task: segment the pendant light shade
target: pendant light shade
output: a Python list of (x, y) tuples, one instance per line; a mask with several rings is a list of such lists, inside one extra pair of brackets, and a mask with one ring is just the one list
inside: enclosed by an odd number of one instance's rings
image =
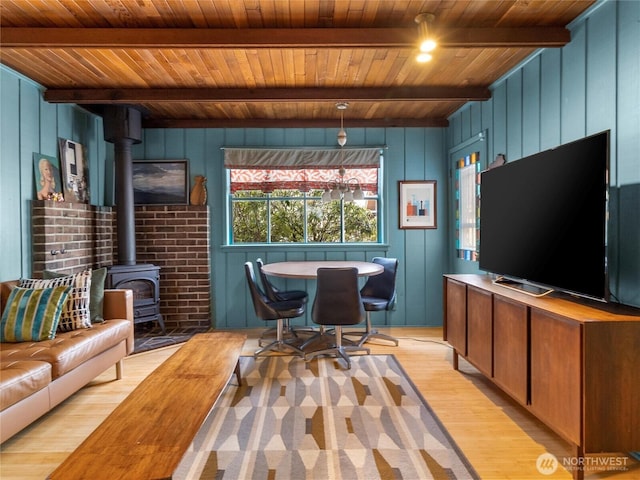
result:
[(432, 28), (433, 21), (435, 20), (435, 15), (431, 13), (420, 13), (415, 17), (415, 21), (418, 25), (418, 47), (419, 51), (416, 57), (416, 60), (421, 63), (427, 62), (431, 60), (432, 56), (431, 52), (437, 47), (437, 41), (433, 35)]
[(347, 135), (344, 129), (344, 110), (346, 110), (348, 106), (348, 102), (336, 103), (336, 108), (340, 111), (341, 119), (340, 129), (337, 135), (337, 142), (342, 148), (346, 143), (347, 139)]

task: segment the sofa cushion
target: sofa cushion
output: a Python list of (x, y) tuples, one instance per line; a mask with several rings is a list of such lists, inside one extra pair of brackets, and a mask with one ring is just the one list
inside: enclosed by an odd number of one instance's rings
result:
[(18, 360), (16, 361), (0, 362), (0, 411), (5, 409), (13, 405), (48, 386), (52, 379), (51, 374), (51, 367), (49, 363), (38, 361)]
[(90, 305), (91, 272), (87, 270), (79, 273), (51, 279), (22, 279), (20, 283), (20, 287), (31, 288), (45, 288), (64, 285), (73, 287), (71, 291), (61, 315), (58, 330), (63, 332), (83, 328), (91, 328), (89, 304)]
[(54, 380), (75, 368), (87, 360), (127, 339), (131, 331), (131, 322), (127, 320), (118, 320), (107, 320), (103, 323), (96, 324), (90, 329), (81, 329), (68, 332), (58, 333), (54, 339), (39, 342), (5, 343), (0, 343), (0, 361), (31, 360), (45, 361), (52, 365), (52, 376)]
[[(102, 323), (104, 320), (103, 310), (105, 282), (107, 273), (107, 268), (105, 267), (96, 269), (92, 269), (91, 272), (90, 297), (89, 307), (90, 313), (90, 319), (91, 323)], [(45, 270), (43, 274), (43, 279), (50, 279), (63, 277), (69, 275), (66, 273), (62, 273)]]
[(54, 338), (63, 307), (66, 303), (71, 288), (67, 286), (57, 286), (50, 288), (27, 288), (15, 287), (10, 294), (0, 322), (0, 342), (18, 342), (46, 340)]

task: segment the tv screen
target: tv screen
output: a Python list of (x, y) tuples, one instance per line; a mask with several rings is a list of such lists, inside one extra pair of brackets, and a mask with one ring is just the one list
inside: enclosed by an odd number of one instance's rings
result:
[(513, 280), (529, 285), (538, 285), (604, 301), (609, 300), (606, 253), (606, 238), (609, 150), (609, 130), (482, 172), (480, 188), (480, 228), (479, 269), (505, 277), (506, 282)]

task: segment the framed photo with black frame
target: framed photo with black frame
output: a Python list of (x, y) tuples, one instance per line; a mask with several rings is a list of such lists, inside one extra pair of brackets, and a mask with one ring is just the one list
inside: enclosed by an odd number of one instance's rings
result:
[(133, 160), (132, 167), (134, 198), (134, 203), (140, 205), (158, 204), (177, 205), (184, 205), (189, 203), (189, 176), (188, 159), (178, 160)]
[(437, 229), (436, 180), (428, 180), (426, 181), (399, 181), (399, 229)]

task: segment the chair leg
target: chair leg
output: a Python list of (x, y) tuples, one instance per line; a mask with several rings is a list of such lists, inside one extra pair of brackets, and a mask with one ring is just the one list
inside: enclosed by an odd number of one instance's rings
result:
[(347, 352), (356, 352), (361, 351), (370, 354), (370, 349), (368, 348), (357, 345), (350, 345), (344, 346), (342, 343), (342, 326), (335, 326), (334, 334), (335, 338), (335, 344), (326, 348), (305, 354), (305, 360), (309, 361), (320, 355), (335, 355), (340, 357), (347, 363), (347, 369), (351, 369), (351, 362)]
[(239, 358), (234, 369), (234, 373), (236, 377), (238, 382), (238, 386), (242, 386), (243, 384), (241, 373), (240, 362)]
[(263, 346), (263, 342), (268, 338), (270, 338), (274, 337), (277, 333), (277, 328), (275, 327), (270, 327), (263, 331), (258, 341), (259, 346), (261, 347)]
[(370, 312), (368, 310), (366, 313), (366, 329), (361, 338), (357, 343), (360, 346), (367, 342), (372, 338), (376, 338), (393, 342), (398, 346), (400, 342), (396, 338), (386, 334), (381, 333), (376, 329), (372, 327), (370, 316)]
[(271, 351), (277, 351), (282, 352), (283, 350), (287, 350), (301, 356), (304, 356), (304, 352), (299, 348), (291, 344), (284, 340), (284, 319), (277, 319), (277, 330), (276, 339), (272, 342), (264, 347), (260, 348), (254, 352), (254, 358), (256, 358), (260, 355), (266, 352)]
[[(314, 328), (310, 326), (292, 326), (290, 323), (290, 319), (284, 319), (283, 337), (289, 336), (295, 338), (300, 338), (299, 333), (311, 335), (314, 335), (316, 332)], [(263, 344), (267, 339), (271, 338), (275, 335), (277, 335), (277, 327), (272, 327), (265, 330), (261, 335), (258, 341), (259, 346), (263, 346)]]

